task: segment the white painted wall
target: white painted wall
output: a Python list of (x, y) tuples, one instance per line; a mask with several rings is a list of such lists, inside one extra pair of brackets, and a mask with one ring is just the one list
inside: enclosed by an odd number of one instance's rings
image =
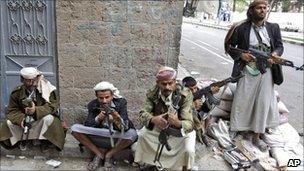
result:
[[(286, 26), (287, 22), (290, 22), (293, 28), (294, 27), (298, 27), (302, 32), (303, 30), (303, 23), (304, 17), (303, 13), (285, 13), (275, 12), (271, 12), (269, 17), (268, 20), (270, 22), (274, 22), (279, 24), (281, 28), (284, 28)], [(234, 12), (232, 17), (232, 21), (235, 22), (240, 21), (244, 19), (246, 19), (246, 12), (238, 13), (240, 12)]]

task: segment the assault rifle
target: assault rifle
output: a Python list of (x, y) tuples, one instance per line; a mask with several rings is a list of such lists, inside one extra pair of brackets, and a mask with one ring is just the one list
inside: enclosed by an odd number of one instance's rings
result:
[[(181, 129), (173, 128), (175, 127), (170, 126), (170, 124), (167, 124), (166, 128), (160, 131), (159, 137), (158, 138), (159, 142), (154, 160), (154, 163), (158, 162), (159, 166), (157, 166), (158, 170), (163, 170), (162, 163), (161, 165), (160, 159), (164, 146), (166, 147), (167, 151), (171, 151), (171, 147), (168, 142), (169, 136), (171, 135), (177, 137), (182, 137)], [(169, 115), (173, 114), (177, 115), (178, 105), (178, 104), (180, 100), (180, 96), (178, 95), (174, 96), (178, 99), (175, 100), (176, 104), (177, 105), (174, 105), (171, 103), (166, 104), (168, 108), (168, 109), (167, 113), (163, 116), (166, 120), (168, 119)]]
[(262, 60), (272, 59), (273, 60), (275, 64), (279, 64), (283, 66), (288, 66), (294, 68), (299, 71), (303, 71), (304, 69), (304, 63), (303, 65), (299, 67), (300, 66), (295, 66), (293, 62), (289, 60), (279, 57), (271, 56), (271, 53), (261, 51), (253, 48), (249, 48), (249, 50), (245, 50), (237, 48), (230, 46), (230, 49), (241, 52), (242, 53), (248, 53), (252, 54), (255, 58), (258, 58)]
[(112, 112), (113, 113), (115, 110), (108, 105), (110, 104), (101, 104), (101, 107), (97, 107), (92, 110), (95, 111), (97, 113), (99, 113), (103, 111), (105, 114), (105, 121), (108, 127), (110, 135), (110, 140), (111, 146), (113, 149), (114, 145), (113, 132), (113, 123), (110, 123), (109, 120), (109, 114), (110, 116)]
[[(27, 113), (25, 113), (25, 117), (23, 123), (24, 129), (23, 127), (23, 132), (21, 136), (21, 141), (19, 146), (22, 151), (26, 150), (29, 136), (30, 130), (32, 126), (32, 123), (34, 120), (33, 116), (32, 116)], [(33, 90), (28, 97), (22, 100), (22, 105), (25, 107), (32, 107), (32, 105), (33, 101), (32, 96), (35, 90)], [(24, 142), (23, 140), (23, 136), (26, 135), (26, 138)]]
[(245, 75), (241, 74), (239, 76), (235, 77), (230, 77), (220, 81), (216, 82), (213, 83), (206, 87), (199, 90), (195, 93), (193, 98), (194, 100), (201, 99), (204, 94), (210, 105), (219, 105), (220, 101), (220, 100), (213, 96), (213, 95), (211, 91), (211, 87), (216, 87), (214, 86), (221, 87), (229, 83), (233, 83), (238, 81), (238, 80)]

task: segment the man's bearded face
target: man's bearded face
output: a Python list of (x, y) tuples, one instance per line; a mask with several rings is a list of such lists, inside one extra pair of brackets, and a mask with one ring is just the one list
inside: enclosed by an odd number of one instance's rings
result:
[(157, 84), (160, 89), (162, 94), (165, 96), (169, 96), (176, 88), (176, 80), (174, 79), (166, 79), (168, 80), (157, 81)]
[(96, 94), (97, 100), (98, 100), (100, 104), (105, 105), (109, 105), (113, 99), (113, 93), (109, 90), (105, 90), (107, 91), (97, 91)]
[(256, 5), (252, 10), (252, 19), (256, 21), (260, 21), (264, 20), (267, 14), (268, 8), (269, 7), (265, 4), (258, 4), (260, 5)]
[(28, 79), (22, 78), (22, 81), (26, 88), (30, 91), (32, 91), (36, 89), (38, 84), (38, 77), (33, 78), (35, 79)]

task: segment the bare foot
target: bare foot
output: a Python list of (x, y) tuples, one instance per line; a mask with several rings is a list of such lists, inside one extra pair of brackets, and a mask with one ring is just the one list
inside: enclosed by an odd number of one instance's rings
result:
[(263, 152), (267, 151), (268, 147), (267, 149), (267, 145), (263, 140), (259, 139), (256, 140), (252, 139), (252, 143), (257, 147)]
[(89, 171), (93, 171), (98, 169), (96, 168), (98, 168), (100, 163), (103, 159), (100, 157), (96, 155), (95, 156), (92, 161), (88, 163), (87, 168)]

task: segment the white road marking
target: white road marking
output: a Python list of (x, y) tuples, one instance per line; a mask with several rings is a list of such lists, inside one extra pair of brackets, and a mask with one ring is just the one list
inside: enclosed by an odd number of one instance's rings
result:
[(190, 39), (190, 38), (187, 34), (187, 37), (184, 33), (182, 37)]
[(207, 51), (210, 53), (211, 53), (216, 56), (226, 61), (227, 61), (227, 62), (232, 64), (234, 62), (231, 60), (227, 59), (220, 55), (202, 46), (186, 38), (183, 38), (188, 41), (189, 41), (189, 42), (194, 44)]
[(219, 49), (209, 44), (199, 40), (198, 41), (203, 44), (216, 50), (220, 50)]

